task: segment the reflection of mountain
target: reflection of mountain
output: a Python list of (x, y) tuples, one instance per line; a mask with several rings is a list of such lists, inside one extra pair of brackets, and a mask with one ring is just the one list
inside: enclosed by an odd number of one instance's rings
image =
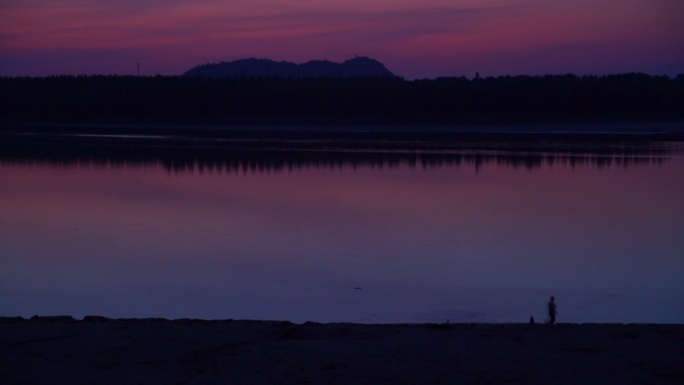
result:
[(395, 76), (381, 62), (365, 57), (358, 57), (339, 63), (323, 60), (314, 60), (301, 64), (297, 64), (283, 61), (277, 62), (272, 60), (251, 58), (229, 62), (213, 63), (196, 66), (185, 73), (184, 76), (207, 77), (254, 77), (277, 78), (315, 78), (320, 77), (335, 78), (358, 77), (376, 77)]
[(360, 133), (300, 133), (287, 132), (275, 133), (237, 133), (216, 135), (205, 133), (201, 135), (156, 135), (138, 136), (111, 132), (106, 135), (71, 132), (67, 134), (15, 133), (0, 133), (0, 162), (12, 164), (45, 163), (60, 166), (133, 166), (162, 165), (171, 172), (193, 171), (230, 172), (261, 172), (313, 167), (320, 168), (394, 167), (402, 165), (425, 168), (466, 165), (478, 168), (486, 164), (533, 169), (543, 166), (560, 166), (627, 167), (632, 165), (661, 163), (674, 153), (683, 153), (684, 145), (679, 141), (646, 140), (640, 137), (627, 137), (542, 135), (499, 135), (495, 136), (461, 135), (419, 135), (408, 133), (391, 135)]

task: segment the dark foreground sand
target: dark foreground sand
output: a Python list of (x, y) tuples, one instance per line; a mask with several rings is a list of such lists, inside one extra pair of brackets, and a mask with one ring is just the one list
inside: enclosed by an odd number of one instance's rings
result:
[(544, 325), (514, 324), (415, 324), (393, 325), (331, 324), (248, 321), (221, 321), (142, 319), (114, 320), (98, 317), (87, 317), (80, 322), (68, 317), (35, 317), (30, 320), (19, 318), (0, 318), (0, 383), (7, 384), (472, 384), (684, 384), (684, 325), (561, 324), (554, 328)]

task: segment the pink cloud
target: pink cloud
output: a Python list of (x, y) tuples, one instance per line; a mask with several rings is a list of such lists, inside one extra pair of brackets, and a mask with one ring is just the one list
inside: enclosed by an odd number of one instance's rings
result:
[[(577, 65), (569, 71), (609, 72), (623, 69), (612, 65), (611, 54), (618, 46), (622, 56), (648, 52), (649, 58), (634, 57), (634, 70), (657, 71), (684, 63), (684, 54), (670, 48), (683, 42), (684, 7), (671, 0), (615, 0), (563, 2), (540, 0), (516, 1), (377, 1), (372, 3), (359, 1), (238, 1), (224, 2), (213, 0), (139, 1), (106, 2), (75, 0), (51, 1), (35, 0), (2, 6), (0, 37), (0, 75), (33, 74), (25, 68), (38, 66), (33, 61), (45, 57), (68, 66), (69, 60), (96, 55), (115, 58), (144, 57), (149, 73), (178, 74), (196, 64), (236, 59), (253, 56), (301, 62), (312, 59), (344, 60), (356, 54), (373, 56), (399, 74), (410, 78), (470, 74), (476, 66), (485, 66), (497, 74), (512, 73), (556, 72), (557, 57), (574, 58)], [(91, 62), (87, 68), (77, 61), (70, 62), (77, 73), (126, 73), (131, 67), (122, 68), (104, 60)], [(36, 76), (50, 73), (49, 67), (45, 66)], [(596, 47), (591, 55), (585, 55), (588, 46)], [(51, 70), (73, 72), (63, 67)], [(524, 65), (526, 57), (531, 64)]]

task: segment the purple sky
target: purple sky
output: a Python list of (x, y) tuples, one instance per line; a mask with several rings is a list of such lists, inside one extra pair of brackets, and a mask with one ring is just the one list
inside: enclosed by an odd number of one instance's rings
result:
[(377, 0), (0, 0), (0, 76), (39, 76), (57, 74), (134, 74), (139, 61), (143, 75), (177, 75), (198, 64), (254, 57), (301, 62), (316, 59), (343, 61), (358, 54), (382, 61), (392, 72), (409, 79), (459, 75), (471, 76), (477, 71), (483, 75), (568, 73), (585, 74), (636, 72), (673, 75), (684, 72), (684, 0)]

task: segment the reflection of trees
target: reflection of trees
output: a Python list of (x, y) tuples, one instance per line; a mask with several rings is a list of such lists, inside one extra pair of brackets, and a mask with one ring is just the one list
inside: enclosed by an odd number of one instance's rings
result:
[(682, 152), (682, 142), (654, 142), (639, 140), (573, 140), (536, 141), (524, 140), (494, 141), (490, 140), (430, 141), (401, 141), (397, 142), (365, 140), (329, 141), (238, 140), (150, 138), (143, 139), (117, 138), (71, 137), (48, 135), (0, 135), (0, 161), (6, 164), (47, 164), (62, 167), (134, 167), (163, 166), (168, 172), (231, 173), (250, 173), (275, 172), (305, 168), (337, 169), (348, 168), (391, 168), (401, 166), (416, 168), (460, 167), (464, 166), (477, 168), (493, 165), (532, 170), (543, 166), (586, 167), (608, 168), (661, 163), (674, 154)]

